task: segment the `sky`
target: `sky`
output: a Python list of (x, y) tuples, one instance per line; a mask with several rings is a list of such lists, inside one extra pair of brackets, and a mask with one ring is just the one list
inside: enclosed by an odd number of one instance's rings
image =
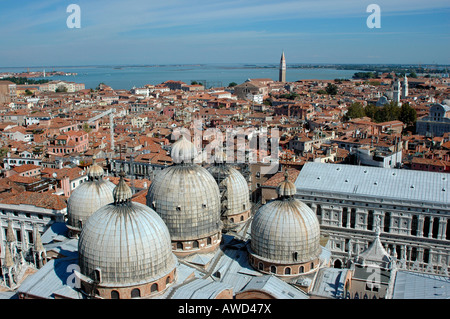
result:
[[(217, 1), (195, 0), (130, 0), (126, 1), (86, 0), (0, 0), (0, 67), (46, 66), (125, 65), (231, 63), (278, 63), (282, 50), (286, 53), (287, 65), (296, 63), (435, 64), (450, 64), (450, 1), (446, 0), (274, 0)], [(366, 11), (368, 4), (377, 4), (380, 9), (380, 28), (369, 28), (366, 21), (372, 13)], [(67, 21), (74, 12), (66, 10), (71, 3), (80, 7), (80, 28), (68, 28)]]

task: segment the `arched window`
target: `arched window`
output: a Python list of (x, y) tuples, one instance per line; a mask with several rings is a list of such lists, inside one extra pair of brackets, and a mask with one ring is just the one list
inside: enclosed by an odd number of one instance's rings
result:
[(270, 272), (272, 273), (276, 273), (276, 266), (272, 265), (270, 268)]
[(153, 283), (155, 284), (152, 284), (151, 289), (151, 293), (156, 292), (158, 291), (158, 287), (157, 283)]
[(207, 245), (211, 245), (212, 243), (212, 239), (213, 238), (209, 237), (207, 239)]
[(131, 298), (138, 298), (142, 295), (140, 295), (140, 290), (137, 288), (136, 288), (132, 290), (131, 293)]
[(311, 269), (314, 269), (314, 262), (311, 262)]
[(177, 250), (182, 250), (183, 248), (183, 244), (181, 242), (177, 242), (176, 247), (177, 245)]
[(171, 283), (171, 278), (169, 275), (166, 279), (166, 285)]
[(384, 223), (384, 232), (389, 232), (390, 230), (390, 226), (391, 216), (390, 212), (386, 212), (385, 214)]
[(319, 220), (320, 219), (321, 219), (322, 214), (322, 210), (321, 205), (317, 205), (316, 208), (316, 214)]
[(240, 221), (244, 221), (244, 216), (241, 216), (240, 219)]
[(300, 266), (299, 269), (299, 273), (304, 273), (304, 266)]
[(296, 261), (298, 260), (298, 252), (294, 252), (293, 255), (293, 260)]
[(97, 267), (94, 271), (94, 281), (98, 283), (102, 282), (101, 281), (101, 270), (98, 268)]
[(194, 241), (193, 244), (193, 248), (199, 248), (199, 242), (198, 241)]
[(261, 261), (258, 265), (258, 269), (261, 270), (263, 270), (263, 264)]
[(355, 228), (356, 222), (356, 208), (351, 208), (350, 213), (350, 228)]
[(118, 291), (114, 290), (112, 290), (111, 293), (111, 299), (120, 299), (120, 296)]
[(437, 239), (439, 231), (439, 219), (440, 218), (436, 217), (433, 219), (432, 236), (432, 237)]
[(449, 240), (450, 238), (450, 219), (447, 219), (446, 232), (446, 239)]
[(373, 210), (369, 210), (368, 212), (367, 227), (368, 230), (373, 230), (374, 214)]
[(418, 224), (418, 219), (417, 215), (413, 215), (412, 217), (411, 226), (411, 235), (413, 236), (417, 236)]
[(285, 275), (290, 275), (291, 273), (291, 268), (290, 267), (286, 267), (285, 270)]
[(344, 207), (342, 213), (342, 225), (340, 226), (344, 227), (347, 227), (348, 209), (349, 208)]

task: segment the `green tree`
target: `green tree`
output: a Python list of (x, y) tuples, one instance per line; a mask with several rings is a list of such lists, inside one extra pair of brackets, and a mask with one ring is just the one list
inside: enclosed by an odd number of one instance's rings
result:
[(381, 108), (378, 109), (375, 113), (374, 117), (374, 121), (379, 123), (382, 122), (386, 122), (391, 121), (398, 120), (400, 115), (400, 108), (396, 102), (391, 102), (387, 104), (386, 104)]
[(229, 83), (228, 87), (233, 87), (239, 85), (235, 82), (230, 82), (232, 83)]
[(263, 104), (268, 106), (272, 106), (272, 101), (269, 99), (265, 99), (263, 102)]
[(370, 119), (374, 120), (376, 112), (377, 112), (379, 108), (375, 105), (373, 104), (369, 104), (364, 108), (365, 114), (366, 116), (372, 118)]
[(412, 107), (411, 107), (409, 103), (403, 103), (400, 109), (399, 120), (406, 124), (407, 126), (411, 126), (414, 125), (417, 119), (417, 115), (416, 110)]
[(58, 86), (58, 88), (54, 91), (57, 92), (66, 92), (68, 91), (67, 87), (60, 85), (62, 86)]
[(89, 125), (88, 123), (84, 123), (83, 125), (83, 129), (86, 133), (90, 133), (92, 130), (92, 129)]
[(329, 82), (326, 88), (326, 90), (327, 94), (332, 95), (336, 95), (338, 92), (338, 86), (334, 84), (330, 83)]
[(348, 121), (350, 119), (356, 118), (360, 118), (365, 116), (365, 113), (364, 108), (361, 103), (357, 102), (356, 103), (352, 103), (347, 109), (347, 113), (344, 116), (344, 121)]

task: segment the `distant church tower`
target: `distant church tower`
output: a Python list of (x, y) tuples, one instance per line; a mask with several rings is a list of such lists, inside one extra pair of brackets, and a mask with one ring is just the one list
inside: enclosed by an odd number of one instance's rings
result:
[(402, 90), (400, 82), (400, 81), (397, 77), (397, 79), (394, 84), (393, 91), (393, 101), (399, 103), (400, 103), (400, 99), (402, 92), (401, 92)]
[(406, 75), (405, 73), (404, 79), (402, 85), (402, 99), (405, 99), (408, 95), (408, 80)]
[(282, 82), (286, 82), (286, 62), (284, 52), (283, 50), (280, 62), (279, 77), (279, 81)]

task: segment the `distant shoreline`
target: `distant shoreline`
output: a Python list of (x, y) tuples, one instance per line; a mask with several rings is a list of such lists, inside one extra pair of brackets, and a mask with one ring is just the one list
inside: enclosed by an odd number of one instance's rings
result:
[[(136, 64), (129, 65), (123, 64), (88, 65), (62, 65), (22, 66), (0, 66), (0, 71), (7, 69), (39, 69), (74, 68), (144, 68), (167, 67), (195, 67), (238, 68), (254, 69), (267, 68), (279, 68), (278, 64), (272, 63), (258, 63), (254, 64), (242, 63), (206, 63), (202, 64), (195, 63), (191, 64), (144, 64), (140, 65)], [(316, 68), (335, 69), (353, 69), (351, 70), (357, 69), (368, 70), (373, 68), (378, 69), (420, 68), (429, 69), (437, 69), (445, 72), (446, 69), (450, 69), (450, 65), (428, 64), (381, 64), (357, 63), (353, 64), (339, 63), (287, 63), (287, 68), (299, 68), (312, 69)]]

